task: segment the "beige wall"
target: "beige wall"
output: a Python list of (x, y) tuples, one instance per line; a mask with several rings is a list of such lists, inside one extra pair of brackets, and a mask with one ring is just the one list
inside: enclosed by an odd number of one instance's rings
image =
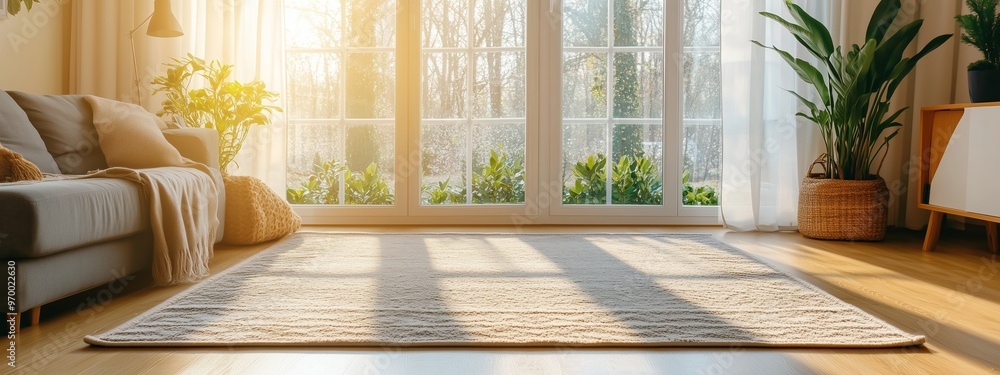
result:
[(60, 94), (68, 92), (68, 67), (70, 0), (43, 0), (29, 12), (23, 11), (17, 15), (0, 21), (0, 89), (23, 91), (44, 94)]

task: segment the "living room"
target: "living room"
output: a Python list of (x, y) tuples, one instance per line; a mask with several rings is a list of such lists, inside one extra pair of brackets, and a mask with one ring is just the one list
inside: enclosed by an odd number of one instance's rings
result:
[(0, 0), (0, 252), (8, 280), (4, 373), (77, 373), (614, 374), (993, 373), (1000, 370), (999, 198), (996, 168), (1000, 90), (1000, 11), (997, 0), (143, 0)]

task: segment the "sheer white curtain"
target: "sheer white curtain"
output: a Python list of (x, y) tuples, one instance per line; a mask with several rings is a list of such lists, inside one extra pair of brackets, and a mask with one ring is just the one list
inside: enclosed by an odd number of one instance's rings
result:
[[(181, 0), (172, 2), (172, 8), (186, 35), (180, 38), (160, 39), (145, 35), (145, 25), (134, 35), (140, 81), (140, 91), (145, 107), (154, 113), (160, 109), (160, 99), (151, 96), (151, 78), (165, 72), (164, 64), (175, 58), (182, 58), (189, 53), (199, 57), (235, 65), (234, 78), (241, 81), (262, 80), (270, 90), (277, 91), (284, 99), (283, 55), (283, 8), (281, 0), (242, 1), (238, 0)], [(153, 0), (88, 0), (72, 2), (70, 57), (70, 92), (96, 95), (136, 103), (136, 92), (133, 82), (133, 66), (127, 33), (144, 20), (153, 11)], [(272, 117), (273, 124), (265, 127), (256, 127), (247, 139), (237, 159), (238, 167), (230, 167), (229, 174), (254, 175), (284, 195), (285, 124), (280, 113)]]
[[(753, 230), (771, 231), (795, 229), (799, 186), (809, 164), (820, 154), (822, 146), (814, 126), (793, 116), (800, 111), (798, 101), (783, 89), (806, 92), (809, 88), (799, 82), (795, 74), (778, 55), (752, 44), (751, 40), (778, 47), (805, 59), (808, 53), (799, 49), (796, 40), (773, 21), (768, 21), (757, 13), (765, 11), (788, 16), (784, 0), (723, 0), (722, 42), (723, 108), (723, 161), (721, 203), (723, 220), (727, 228), (744, 231)], [(835, 15), (828, 1), (804, 4), (812, 14), (828, 22)]]

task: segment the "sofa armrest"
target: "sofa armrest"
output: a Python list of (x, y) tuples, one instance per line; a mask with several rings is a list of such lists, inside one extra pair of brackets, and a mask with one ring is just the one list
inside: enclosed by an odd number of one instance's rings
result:
[(220, 167), (219, 158), (219, 137), (217, 131), (213, 129), (203, 128), (181, 128), (163, 130), (163, 134), (169, 143), (175, 147), (180, 153), (184, 157), (217, 169)]

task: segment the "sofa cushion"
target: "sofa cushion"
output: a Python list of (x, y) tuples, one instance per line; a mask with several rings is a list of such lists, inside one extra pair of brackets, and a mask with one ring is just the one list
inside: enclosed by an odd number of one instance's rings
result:
[(107, 164), (99, 143), (99, 138), (93, 123), (93, 116), (91, 108), (82, 95), (38, 95), (9, 91), (10, 95), (25, 112), (44, 142), (49, 153), (54, 159), (60, 171), (65, 174), (78, 175), (94, 170), (107, 168)]
[(93, 178), (93, 179), (47, 181), (29, 184), (0, 184), (0, 232), (7, 236), (0, 240), (0, 259), (11, 259), (39, 257), (87, 245), (126, 237), (147, 230), (149, 226), (148, 199), (144, 197), (140, 186), (129, 181), (114, 179)]
[(27, 115), (15, 101), (4, 91), (0, 90), (0, 145), (20, 154), (27, 160), (34, 164), (44, 173), (59, 174), (60, 170), (52, 156), (47, 152), (45, 144), (37, 131), (32, 125)]

